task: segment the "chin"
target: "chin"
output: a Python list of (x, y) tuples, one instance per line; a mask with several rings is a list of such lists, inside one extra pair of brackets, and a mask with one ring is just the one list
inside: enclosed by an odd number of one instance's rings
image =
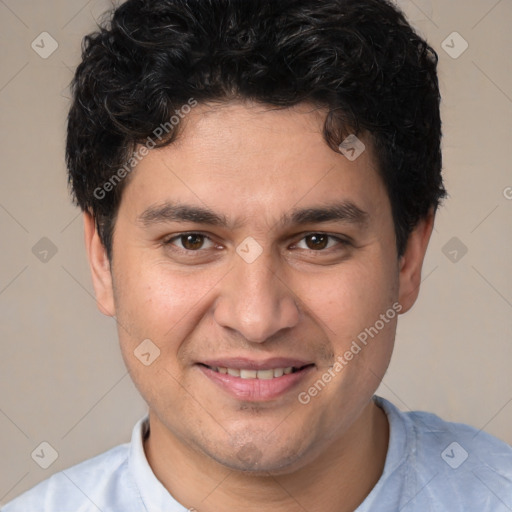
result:
[(247, 444), (235, 449), (235, 453), (231, 452), (222, 454), (208, 452), (208, 456), (215, 460), (219, 464), (233, 471), (246, 474), (253, 476), (263, 476), (287, 474), (296, 470), (306, 463), (301, 454), (290, 446), (285, 449), (277, 450), (267, 443), (261, 445), (265, 446), (266, 453), (261, 450), (252, 442), (248, 442)]

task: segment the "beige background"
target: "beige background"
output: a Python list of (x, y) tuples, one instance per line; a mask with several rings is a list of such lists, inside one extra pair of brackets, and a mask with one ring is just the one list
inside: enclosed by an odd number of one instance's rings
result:
[[(114, 322), (102, 316), (96, 309), (82, 239), (82, 220), (68, 198), (63, 156), (65, 120), (68, 103), (68, 85), (78, 60), (81, 38), (110, 3), (103, 0), (0, 0), (1, 65), (0, 70), (1, 153), (0, 222), (1, 235), (0, 294), (0, 345), (0, 505), (59, 470), (128, 440), (133, 425), (146, 409), (130, 381), (119, 355)], [(468, 423), (512, 443), (512, 236), (512, 77), (510, 65), (512, 8), (511, 0), (432, 0), (399, 1), (414, 23), (439, 53), (443, 96), (445, 177), (450, 197), (438, 216), (435, 232), (425, 262), (423, 287), (416, 308), (400, 320), (394, 360), (378, 392), (405, 410), (419, 409), (433, 411), (446, 419)], [(31, 453), (43, 440), (48, 442), (59, 452), (56, 462), (44, 471), (30, 457)], [(58, 48), (47, 60), (40, 57), (30, 45), (45, 30), (58, 42)], [(470, 46), (455, 60), (444, 51), (442, 42), (455, 30)], [(48, 237), (58, 250), (45, 264), (31, 250), (42, 237)], [(453, 247), (443, 248), (453, 236), (469, 250), (454, 263)], [(460, 51), (462, 41), (452, 35), (447, 40), (451, 53)]]

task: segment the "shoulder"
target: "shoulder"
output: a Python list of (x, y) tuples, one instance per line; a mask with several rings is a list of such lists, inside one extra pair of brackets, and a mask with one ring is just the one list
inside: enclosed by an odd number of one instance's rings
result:
[(473, 470), (479, 467), (493, 468), (512, 481), (512, 447), (499, 439), (483, 431), (465, 424), (445, 421), (433, 413), (417, 412), (404, 413), (413, 429), (418, 442), (417, 447), (418, 455), (425, 457), (435, 456), (443, 462), (442, 466), (453, 470), (466, 465)]
[(128, 470), (129, 444), (122, 444), (106, 452), (53, 475), (9, 503), (0, 512), (67, 512), (71, 510), (79, 510), (83, 512), (102, 510), (109, 510), (108, 502), (111, 496), (122, 488), (126, 498), (129, 493), (130, 479)]
[(388, 402), (379, 398), (378, 400), (390, 419), (391, 428), (398, 423), (403, 424), (403, 432), (407, 439), (405, 456), (407, 461), (404, 465), (405, 471), (409, 473), (409, 481), (414, 482), (414, 492), (419, 491), (417, 500), (424, 496), (425, 501), (439, 505), (457, 503), (461, 510), (497, 511), (512, 510), (512, 447), (488, 433), (465, 424), (446, 421), (434, 414), (420, 411), (402, 412)]

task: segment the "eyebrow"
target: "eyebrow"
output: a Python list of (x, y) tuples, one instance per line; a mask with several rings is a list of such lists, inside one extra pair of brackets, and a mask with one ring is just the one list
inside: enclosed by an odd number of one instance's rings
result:
[[(217, 213), (205, 207), (166, 202), (161, 204), (148, 207), (143, 213), (138, 216), (138, 220), (146, 228), (156, 224), (175, 222), (187, 222), (234, 229), (240, 226), (240, 222), (235, 223), (229, 222), (226, 216)], [(357, 225), (364, 227), (368, 224), (369, 214), (350, 201), (344, 201), (313, 207), (293, 209), (290, 213), (282, 216), (278, 223), (280, 226), (313, 224), (330, 222), (334, 221)]]
[(286, 215), (282, 218), (281, 223), (285, 224), (293, 224), (300, 225), (335, 221), (364, 226), (368, 224), (369, 218), (369, 214), (350, 201), (342, 201), (337, 203), (331, 204), (324, 206), (293, 210), (290, 215)]
[(229, 224), (226, 217), (218, 214), (207, 208), (189, 205), (175, 204), (168, 202), (159, 205), (155, 205), (148, 208), (137, 218), (146, 228), (154, 224), (170, 222), (189, 222), (223, 227), (227, 227)]

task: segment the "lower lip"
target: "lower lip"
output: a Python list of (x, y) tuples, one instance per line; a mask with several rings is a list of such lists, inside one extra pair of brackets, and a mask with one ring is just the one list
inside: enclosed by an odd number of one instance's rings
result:
[(202, 365), (197, 365), (203, 374), (220, 387), (231, 395), (238, 399), (248, 401), (268, 401), (279, 397), (290, 391), (295, 387), (307, 376), (314, 366), (309, 366), (293, 373), (270, 379), (244, 379), (226, 374), (222, 374)]

